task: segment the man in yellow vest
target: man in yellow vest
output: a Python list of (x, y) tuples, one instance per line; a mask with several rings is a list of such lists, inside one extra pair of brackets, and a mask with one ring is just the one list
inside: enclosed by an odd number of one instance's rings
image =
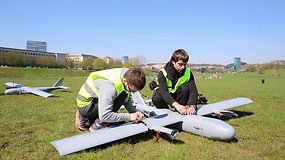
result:
[[(104, 127), (103, 123), (109, 123), (125, 121), (132, 121), (137, 122), (143, 118), (143, 113), (136, 111), (136, 109), (133, 105), (132, 101), (130, 97), (130, 92), (135, 92), (141, 90), (145, 86), (146, 80), (144, 72), (139, 68), (116, 68), (112, 69), (93, 72), (90, 74), (85, 82), (82, 86), (77, 96), (76, 102), (77, 102), (78, 109), (76, 113), (76, 128), (81, 131), (89, 129), (84, 125), (88, 119), (90, 125), (92, 124), (89, 128), (90, 131), (94, 131), (103, 127)], [(129, 113), (118, 113), (118, 111), (123, 104)]]
[[(193, 74), (190, 70), (186, 65), (189, 59), (189, 55), (186, 51), (182, 49), (178, 49), (173, 53), (171, 58), (169, 62), (162, 68), (158, 74), (157, 80), (158, 84), (158, 87), (153, 95), (152, 100), (153, 104), (158, 108), (165, 108), (174, 107), (176, 111), (177, 111), (181, 114), (185, 115), (189, 115), (196, 114), (196, 108), (198, 97), (198, 93)], [(186, 106), (189, 101), (190, 105), (187, 109)]]

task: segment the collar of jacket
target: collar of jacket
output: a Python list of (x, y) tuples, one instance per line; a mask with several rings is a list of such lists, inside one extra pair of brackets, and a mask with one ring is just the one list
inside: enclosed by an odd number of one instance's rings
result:
[(173, 63), (170, 61), (165, 65), (165, 69), (167, 73), (167, 78), (171, 80), (175, 80), (183, 76), (185, 72), (186, 68), (184, 69), (182, 73), (178, 72), (174, 67)]

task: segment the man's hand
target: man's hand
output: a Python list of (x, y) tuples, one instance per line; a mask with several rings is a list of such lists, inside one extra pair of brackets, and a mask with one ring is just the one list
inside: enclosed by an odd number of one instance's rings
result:
[(192, 115), (196, 114), (196, 106), (195, 105), (191, 105), (187, 110), (187, 115)]
[(174, 107), (175, 107), (175, 108), (179, 113), (183, 115), (187, 114), (187, 110), (185, 106), (178, 104), (180, 103), (175, 102), (171, 105)]
[(136, 123), (141, 120), (144, 116), (144, 114), (142, 112), (138, 111), (134, 113), (130, 113), (130, 120), (135, 122)]

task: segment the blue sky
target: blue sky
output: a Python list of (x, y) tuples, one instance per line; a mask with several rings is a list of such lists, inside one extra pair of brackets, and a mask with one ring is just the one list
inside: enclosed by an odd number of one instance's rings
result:
[(144, 56), (146, 63), (167, 62), (175, 49), (182, 48), (190, 54), (190, 63), (230, 64), (235, 56), (240, 57), (243, 62), (252, 63), (269, 62), (273, 60), (285, 60), (285, 0), (139, 0), (107, 0), (103, 1), (93, 0), (76, 1), (72, 0), (50, 0), (46, 1), (32, 0), (7, 0), (1, 1), (0, 18), (0, 46), (25, 49), (27, 40), (45, 41), (48, 45), (48, 52), (65, 52), (92, 54), (99, 57), (107, 55), (119, 59), (125, 55), (132, 57)]

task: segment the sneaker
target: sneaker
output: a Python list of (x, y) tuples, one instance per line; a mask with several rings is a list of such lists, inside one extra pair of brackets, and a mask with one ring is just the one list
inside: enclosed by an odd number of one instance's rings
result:
[(82, 117), (82, 116), (79, 112), (79, 110), (77, 110), (76, 113), (75, 121), (76, 129), (80, 131), (84, 131), (89, 129), (85, 127), (85, 124), (87, 120), (87, 118)]
[(99, 123), (95, 121), (89, 128), (90, 131), (93, 132), (100, 129), (104, 128), (108, 128), (107, 124), (105, 123)]

